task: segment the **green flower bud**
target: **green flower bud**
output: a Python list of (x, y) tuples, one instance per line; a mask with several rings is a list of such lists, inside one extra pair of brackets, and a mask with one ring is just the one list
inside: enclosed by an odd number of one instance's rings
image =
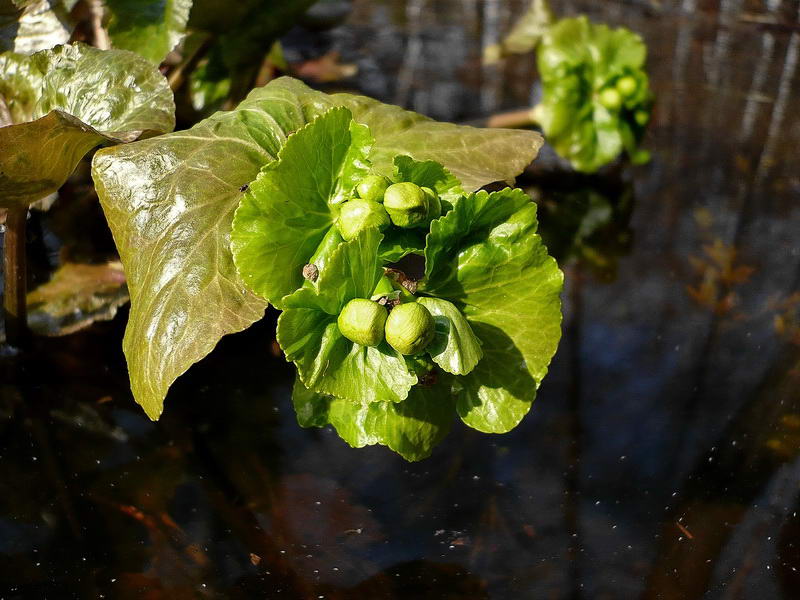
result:
[(625, 98), (631, 98), (637, 90), (638, 84), (635, 78), (629, 75), (618, 79), (615, 86), (618, 92)]
[(397, 226), (403, 228), (410, 228), (425, 226), (428, 209), (428, 200), (423, 189), (411, 182), (404, 182), (390, 185), (384, 195), (384, 206), (392, 222)]
[(599, 95), (599, 100), (600, 104), (609, 110), (614, 111), (618, 110), (622, 104), (622, 97), (619, 92), (614, 88), (606, 88), (601, 91)]
[(441, 216), (442, 209), (441, 202), (435, 191), (427, 187), (421, 187), (426, 196), (428, 203), (428, 210), (426, 216), (426, 221), (427, 223)]
[(376, 202), (356, 198), (342, 204), (337, 221), (339, 231), (344, 239), (349, 241), (357, 236), (360, 231), (370, 227), (375, 227), (382, 230), (390, 225), (389, 216), (382, 206)]
[(384, 329), (387, 318), (387, 312), (386, 308), (373, 301), (366, 299), (358, 298), (352, 300), (345, 305), (338, 317), (337, 322), (338, 327), (343, 336), (355, 343), (364, 346), (378, 346), (384, 338)]
[(360, 198), (376, 202), (382, 203), (385, 191), (389, 187), (390, 183), (385, 177), (378, 175), (369, 175), (360, 181), (356, 187), (356, 191)]
[(650, 118), (649, 112), (645, 110), (641, 109), (634, 112), (634, 119), (639, 126), (644, 127), (648, 122)]
[(396, 350), (402, 354), (407, 355), (418, 354), (428, 346), (434, 337), (435, 329), (434, 319), (426, 307), (416, 302), (409, 302), (395, 307), (388, 316), (385, 325), (385, 334), (387, 342)]

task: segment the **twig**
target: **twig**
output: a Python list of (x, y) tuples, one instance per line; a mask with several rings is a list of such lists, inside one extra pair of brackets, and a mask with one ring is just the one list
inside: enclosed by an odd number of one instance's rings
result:
[(96, 48), (106, 50), (111, 49), (111, 44), (109, 36), (103, 26), (103, 5), (101, 0), (89, 0), (88, 4), (91, 17), (91, 22), (93, 37), (93, 43)]
[(495, 114), (486, 117), (465, 121), (460, 124), (478, 127), (501, 128), (514, 128), (531, 127), (539, 124), (536, 113), (536, 108), (526, 108)]
[(28, 332), (27, 328), (26, 283), (26, 229), (27, 207), (18, 208), (8, 208), (5, 225), (6, 229), (4, 241), (4, 270), (5, 286), (3, 302), (6, 336), (7, 342), (13, 346), (18, 347), (23, 345), (27, 337)]
[(486, 126), (492, 128), (510, 128), (529, 127), (538, 123), (534, 117), (532, 108), (496, 114), (491, 116), (487, 119)]
[(6, 102), (1, 96), (0, 99), (0, 128), (12, 124), (11, 114)]
[(168, 83), (173, 92), (177, 92), (179, 88), (183, 85), (187, 73), (193, 71), (206, 54), (213, 44), (214, 40), (214, 36), (208, 34), (196, 47), (189, 55), (183, 57), (183, 60), (171, 71), (167, 77)]

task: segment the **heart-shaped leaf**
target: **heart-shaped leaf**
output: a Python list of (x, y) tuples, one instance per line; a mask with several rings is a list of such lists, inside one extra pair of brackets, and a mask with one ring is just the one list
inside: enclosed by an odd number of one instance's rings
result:
[(280, 306), (282, 298), (300, 287), (303, 282), (302, 267), (310, 261), (328, 232), (334, 225), (336, 204), (345, 199), (359, 180), (369, 173), (368, 155), (373, 142), (367, 128), (352, 121), (350, 110), (335, 107), (290, 137), (281, 150), (277, 161), (266, 166), (249, 188), (235, 214), (231, 236), (231, 248), (238, 273), (249, 288), (275, 305)]
[(11, 53), (0, 54), (0, 115), (4, 107), (8, 124), (0, 129), (0, 207), (26, 206), (57, 190), (72, 172), (80, 159), (92, 148), (104, 142), (130, 141), (144, 132), (166, 132), (174, 128), (174, 105), (171, 92), (164, 77), (148, 62), (134, 53), (117, 50), (102, 51), (82, 44), (57, 47), (28, 56)]
[(560, 339), (562, 273), (537, 234), (536, 207), (522, 190), (505, 189), (491, 194), (481, 191), (460, 202), (447, 215), (432, 223), (426, 249), (426, 276), (420, 287), (423, 292), (451, 301), (461, 310), (481, 343), (484, 356), (469, 374), (455, 381), (461, 388), (456, 409), (467, 425), (484, 432), (503, 433), (515, 427), (528, 411)]
[(216, 114), (186, 131), (98, 151), (93, 162), (93, 176), (125, 268), (131, 294), (131, 311), (124, 343), (134, 396), (153, 419), (163, 410), (163, 400), (171, 382), (212, 349), (223, 335), (244, 329), (262, 316), (266, 303), (248, 291), (236, 274), (230, 248), (231, 221), (242, 195), (238, 188), (253, 181), (263, 166), (273, 161), (289, 135), (334, 106), (347, 106), (356, 121), (368, 126), (376, 141), (371, 158), (376, 169), (391, 176), (394, 156), (405, 153), (418, 160), (434, 160), (444, 165), (469, 191), (494, 181), (510, 180), (534, 159), (543, 141), (535, 132), (512, 130), (484, 130), (437, 122), (417, 114), (364, 97), (345, 94), (325, 95), (289, 78), (280, 78), (252, 92), (236, 110)]

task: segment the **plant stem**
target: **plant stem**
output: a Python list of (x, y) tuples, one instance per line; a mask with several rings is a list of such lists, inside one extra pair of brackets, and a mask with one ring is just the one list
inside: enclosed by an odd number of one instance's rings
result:
[(486, 126), (492, 128), (512, 128), (529, 127), (535, 125), (537, 122), (533, 115), (533, 110), (529, 108), (527, 109), (519, 110), (492, 115), (487, 119)]
[(537, 107), (529, 108), (513, 110), (463, 122), (461, 124), (469, 125), (477, 127), (500, 128), (517, 128), (530, 127), (539, 125), (537, 114)]
[(104, 28), (102, 23), (103, 17), (103, 6), (100, 0), (88, 0), (93, 37), (93, 45), (97, 48), (103, 50), (107, 50), (111, 48), (111, 43), (108, 34)]
[(8, 209), (5, 226), (6, 230), (4, 240), (4, 272), (5, 286), (3, 302), (6, 336), (7, 343), (19, 348), (24, 342), (27, 336), (26, 275), (26, 231), (27, 207)]

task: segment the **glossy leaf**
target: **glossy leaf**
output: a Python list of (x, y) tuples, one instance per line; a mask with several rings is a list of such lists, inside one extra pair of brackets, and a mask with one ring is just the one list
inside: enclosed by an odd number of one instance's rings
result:
[(315, 287), (301, 288), (283, 300), (284, 311), (278, 319), (277, 339), (288, 360), (296, 363), (299, 376), (305, 386), (316, 392), (360, 402), (401, 402), (418, 379), (408, 369), (404, 358), (384, 341), (377, 347), (362, 346), (347, 339), (340, 332), (337, 323), (338, 315), (347, 303), (354, 298), (370, 298), (383, 272), (376, 253), (382, 236), (374, 229), (366, 229), (351, 241), (340, 244), (331, 256)]
[(528, 411), (560, 339), (561, 309), (559, 294), (563, 285), (563, 275), (537, 235), (536, 207), (521, 190), (507, 189), (491, 193), (479, 192), (458, 203), (449, 214), (432, 223), (426, 250), (426, 276), (419, 289), (425, 293), (451, 301), (462, 311), (482, 346), (484, 356), (472, 372), (455, 380), (461, 388), (456, 408), (465, 424), (485, 432), (501, 433), (513, 429)]
[(456, 306), (444, 299), (428, 297), (420, 297), (417, 301), (428, 309), (434, 318), (436, 333), (433, 341), (426, 350), (436, 364), (449, 373), (457, 375), (466, 375), (475, 368), (483, 355), (480, 341), (475, 335), (466, 319)]
[(58, 0), (32, 0), (25, 2), (14, 0), (0, 0), (0, 51), (11, 51), (25, 55), (68, 42), (73, 28), (68, 17), (70, 6)]
[(376, 140), (372, 158), (384, 172), (392, 173), (392, 161), (398, 153), (441, 162), (470, 189), (516, 176), (537, 154), (542, 137), (532, 132), (509, 130), (483, 130), (435, 122), (422, 116), (364, 97), (341, 94), (328, 96), (289, 78), (280, 78), (254, 91), (236, 110), (217, 114), (185, 131), (99, 151), (93, 162), (93, 176), (128, 278), (132, 307), (124, 343), (134, 397), (152, 418), (160, 416), (167, 390), (175, 379), (209, 352), (223, 335), (244, 329), (262, 316), (266, 303), (248, 291), (236, 274), (230, 247), (231, 222), (242, 195), (238, 188), (253, 181), (262, 167), (274, 160), (288, 136), (333, 106), (349, 107), (356, 121), (368, 125)]
[(453, 401), (447, 382), (428, 387), (414, 386), (406, 400), (400, 403), (358, 403), (315, 393), (307, 389), (298, 379), (294, 384), (293, 401), (299, 424), (304, 427), (322, 427), (328, 424), (333, 426), (341, 438), (353, 447), (359, 448), (376, 444), (385, 445), (409, 461), (418, 461), (429, 457), (434, 447), (442, 441), (450, 429), (453, 418)]
[(350, 112), (344, 108), (333, 108), (290, 137), (279, 153), (278, 160), (266, 166), (249, 188), (235, 214), (231, 236), (231, 248), (239, 276), (257, 294), (280, 307), (282, 298), (299, 288), (303, 282), (302, 269), (311, 259), (335, 221), (337, 211), (333, 205), (345, 200), (359, 180), (369, 173), (368, 155), (373, 142), (366, 127), (352, 122)]
[(28, 205), (57, 190), (71, 173), (80, 159), (95, 146), (107, 142), (131, 141), (144, 132), (166, 132), (174, 128), (174, 102), (165, 78), (150, 64), (138, 55), (124, 51), (103, 51), (79, 44), (59, 47), (27, 56), (11, 53), (0, 54), (0, 105), (5, 105), (11, 124), (0, 128), (0, 207)]
[(160, 64), (166, 56), (184, 36), (193, 0), (106, 0), (106, 6), (110, 15), (108, 23), (108, 33), (114, 47), (134, 51), (156, 64)]

